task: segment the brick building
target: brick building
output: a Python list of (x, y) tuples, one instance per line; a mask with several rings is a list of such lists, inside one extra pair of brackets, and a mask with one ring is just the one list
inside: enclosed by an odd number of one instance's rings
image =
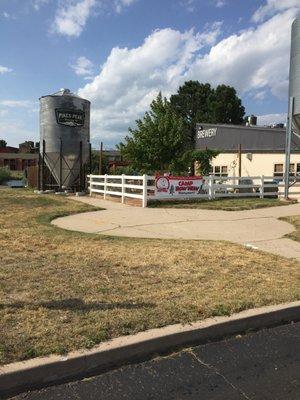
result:
[(15, 147), (8, 146), (4, 147), (0, 147), (0, 167), (6, 167), (13, 171), (23, 171), (27, 169), (27, 167), (33, 166), (37, 165), (38, 161), (38, 147), (34, 146), (34, 142), (24, 142), (19, 145), (19, 148)]

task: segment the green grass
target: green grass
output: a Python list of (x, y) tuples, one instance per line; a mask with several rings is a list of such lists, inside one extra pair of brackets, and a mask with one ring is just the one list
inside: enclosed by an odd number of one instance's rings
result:
[(291, 201), (287, 202), (282, 200), (270, 198), (266, 198), (262, 199), (258, 198), (225, 198), (227, 199), (203, 200), (185, 200), (163, 201), (156, 201), (150, 202), (149, 207), (166, 208), (179, 208), (202, 209), (220, 210), (233, 211), (248, 210), (269, 207), (289, 205), (291, 204)]
[(68, 231), (55, 227), (49, 223), (53, 217), (94, 210), (93, 207), (72, 200), (51, 195), (39, 196), (28, 190), (2, 189), (0, 193), (0, 255), (0, 364), (7, 363), (53, 353), (62, 354), (75, 349), (90, 348), (98, 343), (118, 336), (181, 322), (186, 323), (217, 315), (226, 315), (248, 308), (291, 301), (299, 299), (299, 264), (295, 261), (257, 251), (252, 251), (238, 245), (223, 242), (139, 239), (112, 237)]

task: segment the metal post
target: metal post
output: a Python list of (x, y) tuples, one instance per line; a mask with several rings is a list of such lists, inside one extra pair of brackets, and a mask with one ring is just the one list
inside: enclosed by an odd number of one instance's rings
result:
[(79, 158), (80, 167), (79, 176), (79, 191), (83, 191), (83, 179), (82, 174), (83, 176), (82, 171), (83, 173), (82, 164), (82, 141), (80, 141)]
[(291, 144), (292, 130), (292, 121), (294, 105), (294, 97), (290, 97), (289, 102), (289, 106), (287, 122), (286, 133), (286, 146), (285, 153), (286, 151), (285, 158), (285, 182), (284, 195), (285, 199), (288, 199), (289, 195), (289, 189), (290, 161)]
[(92, 146), (90, 142), (89, 147), (89, 173), (92, 174)]
[(93, 179), (91, 173), (88, 177), (88, 183), (89, 187), (88, 185), (89, 191), (89, 195), (92, 196), (92, 185)]
[(102, 175), (103, 171), (103, 142), (101, 142), (100, 147), (99, 162), (99, 175)]
[(41, 190), (41, 159), (40, 148), (39, 150), (38, 166), (38, 190)]
[(42, 180), (42, 189), (44, 192), (45, 188), (45, 173), (44, 169), (45, 165), (45, 150), (46, 146), (45, 144), (45, 140), (43, 140), (43, 144), (42, 157), (42, 166), (41, 170)]
[(62, 161), (63, 157), (62, 148), (62, 139), (60, 139), (60, 154), (59, 158), (60, 156), (59, 163), (59, 191), (62, 191)]

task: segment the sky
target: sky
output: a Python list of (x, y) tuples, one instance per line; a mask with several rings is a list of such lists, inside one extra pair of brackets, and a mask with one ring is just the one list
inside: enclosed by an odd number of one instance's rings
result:
[(288, 99), (288, 81), (291, 23), (300, 13), (300, 0), (0, 0), (0, 137), (13, 146), (27, 140), (39, 141), (39, 97), (66, 88), (91, 101), (91, 135), (93, 147), (98, 147), (102, 140), (106, 148), (112, 148), (123, 139), (128, 132), (128, 127), (134, 127), (136, 118), (141, 118), (160, 90), (165, 97), (177, 92), (179, 86), (191, 79), (209, 83), (213, 86), (224, 83), (235, 87), (246, 109), (246, 113), (259, 116), (259, 124), (265, 124), (285, 122)]

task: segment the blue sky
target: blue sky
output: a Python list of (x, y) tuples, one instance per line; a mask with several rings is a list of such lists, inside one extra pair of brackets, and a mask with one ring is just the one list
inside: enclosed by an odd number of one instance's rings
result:
[(235, 86), (246, 108), (246, 112), (258, 115), (260, 123), (284, 122), (287, 105), (288, 72), (291, 22), (300, 13), (300, 0), (87, 0), (0, 0), (0, 136), (12, 146), (29, 139), (38, 140), (39, 134), (38, 98), (42, 95), (53, 93), (64, 86), (92, 101), (92, 118), (91, 133), (94, 146), (103, 140), (107, 149), (117, 143), (126, 135), (128, 126), (133, 126), (135, 120), (146, 111), (151, 101), (160, 90), (167, 96), (175, 92), (180, 84), (190, 78), (215, 85), (223, 83)]

